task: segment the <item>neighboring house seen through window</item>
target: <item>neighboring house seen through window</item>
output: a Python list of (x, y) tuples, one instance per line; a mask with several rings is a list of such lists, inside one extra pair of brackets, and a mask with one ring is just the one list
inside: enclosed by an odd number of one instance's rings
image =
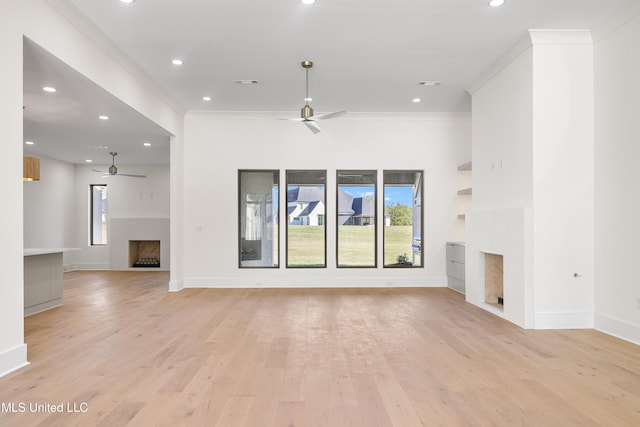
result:
[(377, 242), (376, 237), (376, 194), (377, 172), (373, 170), (338, 170), (337, 178), (337, 267), (376, 267)]
[(326, 170), (288, 170), (286, 174), (287, 192), (287, 211), (286, 238), (287, 242), (286, 263), (287, 267), (326, 267), (326, 230), (324, 218), (326, 213)]
[[(378, 264), (378, 222), (381, 226), (383, 268), (424, 267), (423, 244), (424, 226), (422, 205), (424, 172), (420, 170), (384, 170), (381, 181), (383, 204), (378, 213), (378, 170), (336, 170), (335, 203), (327, 203), (327, 170), (286, 170), (284, 174), (286, 205), (280, 206), (280, 170), (238, 170), (238, 247), (239, 267), (279, 268), (279, 242), (280, 230), (285, 238), (285, 264), (287, 268), (327, 268), (327, 231), (326, 222), (327, 208), (335, 215), (336, 263), (338, 268), (376, 268)], [(279, 215), (283, 215), (285, 230), (280, 229)], [(106, 187), (104, 187), (105, 203), (106, 209)]]

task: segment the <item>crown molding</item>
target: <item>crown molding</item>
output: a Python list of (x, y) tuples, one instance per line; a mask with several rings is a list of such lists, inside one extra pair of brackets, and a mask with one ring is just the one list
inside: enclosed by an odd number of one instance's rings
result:
[(592, 45), (592, 37), (589, 30), (547, 30), (531, 29), (522, 37), (490, 66), (481, 73), (471, 84), (467, 86), (466, 90), (472, 95), (480, 89), (516, 59), (529, 49), (537, 45)]

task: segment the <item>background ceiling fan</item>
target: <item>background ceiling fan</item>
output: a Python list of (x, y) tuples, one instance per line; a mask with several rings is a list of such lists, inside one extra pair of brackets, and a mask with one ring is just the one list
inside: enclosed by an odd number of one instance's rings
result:
[(321, 129), (316, 122), (318, 120), (323, 120), (338, 117), (346, 114), (346, 111), (340, 111), (318, 115), (314, 115), (313, 109), (309, 104), (310, 99), (309, 94), (308, 74), (309, 70), (313, 65), (312, 61), (305, 60), (301, 64), (306, 73), (306, 85), (305, 104), (301, 111), (301, 118), (293, 119), (283, 119), (286, 120), (295, 121), (304, 123), (314, 134), (321, 132)]
[(117, 152), (112, 152), (108, 153), (112, 156), (112, 165), (108, 169), (108, 171), (93, 170), (94, 172), (103, 173), (103, 178), (115, 176), (123, 176), (139, 178), (145, 178), (148, 176), (144, 175), (132, 174), (128, 174), (118, 173), (118, 169), (115, 165), (115, 157), (117, 154)]

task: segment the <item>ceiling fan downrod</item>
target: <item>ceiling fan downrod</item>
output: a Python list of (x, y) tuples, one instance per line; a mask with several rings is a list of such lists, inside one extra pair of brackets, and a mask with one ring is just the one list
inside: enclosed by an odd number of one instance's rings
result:
[(115, 157), (117, 154), (117, 152), (110, 152), (110, 155), (112, 155), (112, 165), (110, 166), (108, 170), (110, 175), (116, 175), (117, 173), (117, 168), (115, 165)]
[(308, 73), (309, 69), (313, 66), (313, 61), (304, 60), (301, 64), (305, 70), (306, 74), (306, 83), (305, 104), (301, 111), (301, 119), (307, 119), (313, 116), (314, 114), (312, 107), (309, 104), (308, 77)]

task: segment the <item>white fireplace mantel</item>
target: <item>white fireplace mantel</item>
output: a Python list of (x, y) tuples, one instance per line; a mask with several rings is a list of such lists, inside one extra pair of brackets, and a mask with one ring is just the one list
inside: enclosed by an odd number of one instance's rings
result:
[[(532, 225), (530, 208), (508, 208), (505, 209), (473, 211), (466, 216), (467, 235), (466, 248), (466, 300), (471, 303), (508, 320), (524, 328), (534, 328), (533, 292), (531, 256), (532, 250), (531, 233)], [(503, 278), (504, 304), (501, 310), (485, 302), (484, 265), (484, 253), (502, 254), (503, 258)]]

